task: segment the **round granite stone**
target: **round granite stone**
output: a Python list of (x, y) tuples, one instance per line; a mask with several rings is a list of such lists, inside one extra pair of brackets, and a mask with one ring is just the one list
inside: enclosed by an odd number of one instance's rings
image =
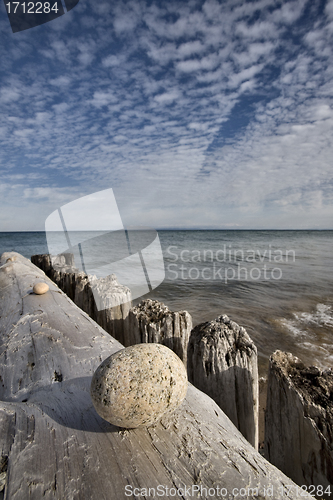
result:
[(40, 295), (44, 294), (49, 290), (49, 286), (45, 283), (41, 282), (37, 283), (36, 283), (33, 288), (33, 292), (38, 295)]
[(156, 422), (167, 412), (174, 411), (182, 402), (186, 395), (187, 387), (187, 374), (183, 363), (177, 355), (167, 347), (160, 344), (147, 343), (134, 345), (123, 349), (104, 360), (94, 373), (91, 385), (91, 395), (94, 406), (97, 412), (102, 418), (116, 426), (127, 428), (133, 428), (150, 425)]

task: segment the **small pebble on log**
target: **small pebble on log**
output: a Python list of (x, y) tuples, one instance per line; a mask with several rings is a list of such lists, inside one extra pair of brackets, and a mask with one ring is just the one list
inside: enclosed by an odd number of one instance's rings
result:
[(40, 295), (44, 294), (49, 291), (49, 287), (46, 283), (40, 282), (38, 283), (36, 283), (33, 288), (33, 292), (38, 295)]
[(167, 412), (174, 411), (182, 402), (186, 395), (187, 387), (187, 375), (184, 365), (178, 356), (167, 347), (160, 344), (138, 344), (121, 350), (104, 360), (94, 373), (91, 385), (91, 395), (95, 409), (102, 418), (116, 426), (128, 428), (146, 427), (155, 423)]

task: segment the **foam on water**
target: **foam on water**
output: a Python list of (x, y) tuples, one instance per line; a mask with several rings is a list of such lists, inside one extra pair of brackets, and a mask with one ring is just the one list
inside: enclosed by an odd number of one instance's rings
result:
[(321, 304), (317, 304), (314, 312), (293, 312), (294, 319), (289, 319), (283, 318), (280, 320), (280, 324), (296, 337), (313, 336), (313, 327), (320, 328), (326, 327), (330, 328), (333, 327), (333, 313), (331, 305)]
[(284, 327), (291, 333), (296, 337), (306, 336), (306, 332), (304, 330), (300, 329), (295, 320), (289, 320), (284, 318), (280, 320), (280, 324)]
[(323, 369), (331, 367), (333, 363), (333, 313), (331, 304), (317, 303), (313, 311), (292, 312), (293, 319), (289, 319), (283, 318), (279, 320), (281, 326), (298, 341), (298, 348), (299, 352), (298, 356), (302, 358), (302, 351), (307, 359), (311, 356), (312, 360), (311, 363)]
[(305, 312), (299, 313), (294, 313), (295, 318), (301, 323), (307, 324), (312, 325), (310, 324), (316, 325), (320, 327), (325, 326), (333, 327), (333, 316), (332, 307), (328, 305), (324, 304), (316, 304), (316, 310), (312, 313)]
[(316, 305), (315, 311), (311, 312), (293, 312), (294, 320), (284, 318), (280, 320), (280, 323), (288, 329), (292, 333), (295, 335), (301, 335), (308, 334), (310, 329), (315, 326), (320, 328), (324, 327), (333, 328), (333, 315), (332, 306), (325, 304), (320, 303)]

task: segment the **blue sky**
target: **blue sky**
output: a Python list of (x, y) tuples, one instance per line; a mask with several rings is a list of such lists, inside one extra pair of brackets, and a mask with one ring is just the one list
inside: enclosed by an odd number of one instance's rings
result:
[(277, 0), (240, 1), (236, 0), (142, 1), (81, 0), (75, 8), (60, 18), (35, 28), (13, 34), (2, 3), (0, 20), (1, 44), (0, 110), (0, 230), (43, 230), (45, 220), (53, 210), (74, 199), (112, 187), (125, 225), (143, 224), (157, 228), (303, 228), (333, 229), (332, 169), (333, 153), (333, 1)]

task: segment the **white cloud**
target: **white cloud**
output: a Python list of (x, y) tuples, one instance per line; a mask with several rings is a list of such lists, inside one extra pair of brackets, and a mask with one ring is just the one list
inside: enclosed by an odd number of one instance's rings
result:
[(68, 111), (69, 107), (68, 103), (64, 102), (59, 104), (55, 104), (51, 107), (56, 111), (54, 112), (61, 114), (65, 114), (66, 111)]
[(329, 19), (333, 20), (333, 0), (328, 0), (325, 7), (325, 12), (327, 16)]
[(65, 87), (65, 88), (69, 86), (71, 82), (71, 80), (68, 76), (64, 75), (58, 77), (57, 78), (51, 79), (49, 81), (50, 84), (61, 88)]
[(245, 69), (238, 73), (232, 75), (229, 79), (229, 84), (231, 88), (237, 87), (243, 82), (254, 76), (258, 73), (263, 69), (263, 64), (258, 64), (260, 65), (254, 65), (249, 68)]
[[(50, 43), (52, 50), (53, 48), (53, 53), (51, 52), (50, 58), (51, 56), (52, 60), (55, 55), (59, 60), (60, 61), (65, 62), (69, 59), (70, 55), (70, 51), (68, 47), (66, 45), (64, 41), (56, 39), (55, 39)], [(49, 54), (50, 52), (45, 52), (45, 48), (43, 53), (49, 57), (47, 54)]]
[(190, 56), (194, 54), (199, 54), (205, 51), (205, 46), (198, 40), (194, 40), (196, 41), (187, 42), (180, 45), (178, 49), (178, 53), (180, 57), (186, 57)]
[(78, 59), (84, 66), (88, 65), (93, 61), (94, 57), (95, 56), (88, 51), (80, 51), (82, 52), (78, 55)]
[(20, 130), (16, 130), (14, 131), (14, 135), (21, 138), (25, 138), (31, 134), (33, 133), (33, 129), (22, 129)]
[(273, 18), (275, 22), (281, 22), (289, 24), (293, 23), (298, 20), (302, 13), (306, 4), (306, 0), (297, 0), (295, 1), (289, 1), (288, 3), (282, 4), (281, 8), (274, 11)]
[(177, 90), (171, 90), (173, 91), (163, 93), (155, 96), (154, 99), (156, 101), (159, 103), (166, 104), (168, 104), (180, 98), (181, 93)]
[(331, 107), (327, 104), (322, 103), (324, 104), (319, 104), (313, 111), (313, 117), (318, 120), (320, 120), (330, 118), (332, 119), (333, 117), (333, 111)]
[(111, 92), (96, 91), (93, 95), (93, 99), (90, 101), (92, 105), (98, 108), (105, 106), (113, 102), (117, 102), (115, 95)]
[(20, 94), (17, 90), (10, 88), (2, 88), (0, 92), (0, 101), (3, 103), (9, 103), (13, 101), (16, 101), (20, 99)]
[(179, 62), (177, 65), (177, 69), (183, 72), (191, 72), (203, 70), (214, 70), (219, 63), (219, 57), (214, 54), (211, 55), (204, 57), (200, 59), (191, 59)]
[(252, 25), (249, 25), (244, 22), (238, 23), (236, 27), (236, 32), (240, 35), (252, 39), (276, 39), (278, 36), (278, 30), (277, 26), (273, 23), (268, 21), (260, 21)]
[(114, 55), (110, 55), (105, 58), (102, 61), (103, 66), (107, 67), (111, 67), (118, 66), (122, 63), (124, 62), (123, 58)]
[(249, 66), (258, 61), (262, 56), (266, 56), (272, 52), (276, 47), (276, 43), (268, 42), (263, 43), (251, 43), (248, 47), (246, 51), (239, 53), (234, 53), (233, 56), (236, 61), (242, 66)]

